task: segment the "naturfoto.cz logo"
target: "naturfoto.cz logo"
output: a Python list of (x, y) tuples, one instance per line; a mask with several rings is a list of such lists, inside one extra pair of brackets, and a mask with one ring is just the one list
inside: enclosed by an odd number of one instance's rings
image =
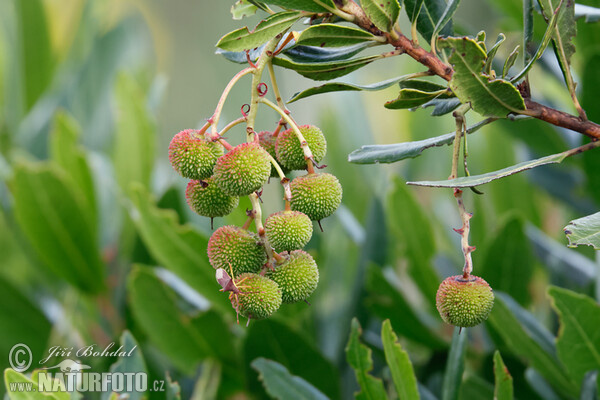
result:
[[(164, 380), (153, 381), (150, 388), (146, 372), (94, 372), (88, 371), (91, 367), (76, 360), (65, 358), (56, 365), (41, 367), (32, 374), (32, 380), (26, 379), (6, 382), (10, 385), (7, 389), (11, 392), (106, 392), (126, 393), (154, 391), (164, 391)], [(130, 357), (136, 348), (136, 346), (126, 352), (121, 348), (110, 351), (114, 347), (114, 343), (99, 351), (95, 345), (88, 346), (78, 349), (55, 346), (49, 349), (49, 355), (38, 363), (44, 365), (52, 357), (80, 356), (93, 357)], [(9, 362), (12, 369), (17, 372), (23, 373), (32, 365), (32, 354), (30, 348), (22, 342), (13, 346), (9, 354)]]

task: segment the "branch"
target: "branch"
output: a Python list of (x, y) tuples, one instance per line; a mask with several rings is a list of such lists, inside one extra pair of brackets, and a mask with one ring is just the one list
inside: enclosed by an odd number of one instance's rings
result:
[[(435, 55), (427, 51), (411, 40), (399, 32), (392, 34), (381, 32), (368, 18), (360, 6), (353, 1), (348, 1), (343, 5), (343, 10), (351, 14), (355, 15), (355, 24), (377, 36), (384, 36), (389, 44), (402, 51), (407, 54), (420, 63), (428, 68), (430, 72), (448, 81), (450, 81), (454, 72), (453, 67), (445, 63)], [(595, 123), (555, 109), (548, 107), (532, 101), (531, 99), (525, 98), (525, 102), (527, 109), (523, 114), (528, 115), (560, 127), (566, 128), (585, 135), (596, 140), (600, 139), (600, 125)]]

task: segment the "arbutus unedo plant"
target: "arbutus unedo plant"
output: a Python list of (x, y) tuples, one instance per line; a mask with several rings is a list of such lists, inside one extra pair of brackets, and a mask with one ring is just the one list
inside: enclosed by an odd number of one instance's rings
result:
[[(213, 232), (207, 248), (210, 263), (216, 270), (216, 278), (223, 291), (230, 292), (230, 301), (237, 314), (249, 319), (264, 319), (273, 314), (282, 303), (306, 302), (317, 286), (319, 275), (316, 263), (309, 254), (301, 250), (309, 241), (313, 233), (312, 221), (316, 221), (323, 232), (321, 220), (332, 215), (342, 202), (342, 188), (337, 178), (329, 173), (314, 171), (327, 166), (318, 164), (325, 156), (327, 147), (325, 134), (315, 125), (297, 125), (281, 97), (272, 64), (274, 58), (286, 45), (280, 43), (283, 33), (278, 33), (263, 49), (255, 64), (247, 53), (248, 67), (236, 74), (224, 89), (215, 111), (200, 130), (185, 129), (174, 136), (169, 147), (169, 158), (173, 167), (182, 177), (191, 179), (186, 190), (186, 199), (191, 209), (200, 215), (213, 219), (227, 215), (238, 205), (240, 196), (248, 196), (253, 208), (247, 211), (248, 219), (242, 227), (224, 226)], [(218, 125), (224, 105), (232, 88), (244, 75), (251, 75), (251, 102), (241, 106), (242, 117), (230, 122), (219, 131)], [(264, 227), (260, 194), (272, 175), (278, 177), (282, 186), (285, 204), (284, 210), (268, 217)], [(280, 117), (274, 130), (257, 133), (254, 129), (258, 111), (261, 105), (273, 110)], [(244, 122), (246, 126), (246, 142), (236, 146), (229, 144), (223, 136), (233, 127)], [(261, 79), (264, 69), (268, 69), (276, 102), (272, 102), (266, 98), (269, 88)], [(305, 170), (306, 174), (297, 177), (291, 181), (285, 174), (292, 170)], [(253, 222), (257, 233), (248, 231)]]
[[(334, 175), (313, 172), (316, 164), (325, 154), (326, 144), (322, 134), (316, 127), (296, 125), (292, 120), (276, 85), (273, 65), (293, 70), (310, 79), (321, 81), (340, 77), (378, 60), (407, 54), (424, 66), (426, 70), (365, 87), (335, 82), (308, 89), (293, 96), (292, 101), (327, 92), (353, 90), (382, 90), (397, 82), (401, 89), (398, 98), (384, 104), (389, 110), (434, 106), (433, 115), (452, 114), (456, 123), (455, 133), (433, 138), (422, 144), (410, 143), (385, 146), (365, 146), (349, 155), (349, 161), (362, 164), (398, 161), (405, 158), (418, 156), (426, 148), (453, 143), (451, 174), (446, 181), (407, 182), (413, 185), (452, 188), (462, 223), (455, 231), (461, 236), (461, 248), (464, 258), (463, 274), (439, 285), (437, 296), (437, 307), (444, 321), (462, 328), (479, 324), (487, 318), (493, 305), (494, 295), (486, 281), (473, 274), (472, 252), (476, 249), (469, 242), (471, 213), (466, 210), (462, 190), (467, 187), (477, 194), (483, 194), (476, 186), (537, 166), (558, 162), (565, 158), (600, 146), (600, 126), (588, 119), (578, 100), (570, 67), (572, 33), (560, 33), (557, 23), (573, 18), (573, 3), (562, 0), (554, 3), (538, 1), (548, 27), (536, 52), (530, 52), (533, 37), (525, 31), (523, 67), (515, 73), (513, 69), (519, 50), (518, 45), (498, 71), (493, 68), (500, 65), (495, 57), (506, 36), (501, 35), (493, 47), (487, 51), (484, 31), (474, 36), (453, 37), (451, 21), (460, 1), (449, 1), (438, 20), (423, 21), (420, 14), (433, 12), (422, 2), (407, 11), (411, 24), (410, 39), (401, 30), (397, 21), (402, 7), (397, 0), (383, 2), (343, 0), (313, 1), (283, 1), (240, 1), (231, 9), (234, 14), (248, 15), (260, 10), (270, 15), (253, 29), (243, 28), (224, 35), (217, 44), (221, 53), (230, 60), (251, 65), (245, 71), (252, 71), (254, 89), (251, 103), (244, 114), (250, 140), (254, 138), (253, 124), (258, 104), (265, 104), (281, 114), (281, 120), (275, 132), (261, 133), (263, 145), (274, 162), (273, 167), (280, 175), (286, 194), (286, 210), (300, 211), (311, 219), (319, 221), (332, 213), (340, 203), (341, 189)], [(513, 119), (538, 119), (588, 136), (593, 142), (565, 152), (509, 167), (504, 170), (471, 176), (467, 164), (467, 135), (500, 119)], [(574, 116), (532, 101), (528, 73), (551, 41), (564, 75), (565, 82), (578, 115)], [(266, 87), (259, 79), (265, 64), (270, 71), (277, 104), (265, 99)], [(281, 169), (304, 168), (305, 161), (309, 172), (288, 184)], [(394, 50), (359, 58), (351, 58), (366, 48), (390, 45)], [(485, 118), (471, 128), (466, 125), (466, 115), (470, 110)], [(292, 26), (304, 17), (308, 27), (301, 31), (292, 30)], [(465, 177), (458, 176), (462, 149)], [(289, 250), (280, 240), (272, 238), (278, 249)], [(419, 40), (419, 34), (429, 43), (429, 51)], [(284, 123), (292, 124), (290, 129), (279, 132)], [(470, 306), (479, 302), (485, 306), (478, 310)], [(281, 7), (282, 11), (272, 10), (273, 5)], [(533, 10), (525, 7), (525, 17)], [(264, 167), (263, 181), (268, 174)]]

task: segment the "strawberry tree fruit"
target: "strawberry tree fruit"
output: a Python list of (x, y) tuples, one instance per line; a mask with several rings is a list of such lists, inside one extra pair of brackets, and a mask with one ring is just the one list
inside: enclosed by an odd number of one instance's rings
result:
[(258, 272), (267, 261), (267, 256), (263, 245), (260, 240), (259, 236), (240, 227), (228, 225), (219, 228), (215, 231), (209, 240), (207, 250), (209, 262), (215, 269), (222, 268), (229, 271), (231, 267), (235, 276), (248, 272)]
[(472, 327), (477, 325), (487, 319), (492, 309), (494, 301), (494, 295), (492, 289), (486, 281), (479, 277), (471, 275), (466, 279), (461, 275), (457, 275), (446, 278), (440, 285), (437, 292), (436, 299), (437, 308), (442, 319), (449, 324), (460, 327)]
[(208, 178), (213, 174), (213, 169), (218, 159), (222, 156), (224, 151), (221, 145), (206, 138), (204, 134), (200, 130), (187, 129), (176, 134), (171, 141), (169, 147), (169, 160), (174, 169), (183, 177), (196, 180), (200, 180)]

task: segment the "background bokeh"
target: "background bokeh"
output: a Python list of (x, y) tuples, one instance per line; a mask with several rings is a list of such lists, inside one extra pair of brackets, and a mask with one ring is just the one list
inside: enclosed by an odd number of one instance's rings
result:
[[(146, 221), (162, 209), (173, 209), (177, 225), (189, 222), (202, 241), (211, 235), (210, 222), (188, 210), (183, 194), (187, 182), (172, 170), (167, 157), (168, 142), (177, 131), (201, 126), (212, 113), (226, 82), (242, 67), (216, 55), (214, 45), (222, 35), (245, 24), (253, 27), (263, 15), (232, 21), (229, 1), (155, 0), (1, 0), (0, 5), (0, 271), (0, 366), (6, 367), (9, 349), (17, 342), (31, 343), (35, 356), (45, 354), (50, 345), (75, 346), (116, 341), (126, 328), (136, 337), (153, 377), (164, 377), (166, 371), (181, 384), (185, 399), (198, 392), (198, 383), (213, 370), (205, 353), (194, 353), (174, 326), (148, 325), (157, 300), (132, 282), (145, 273), (164, 286), (186, 321), (209, 308), (204, 294), (186, 285), (171, 272), (169, 253), (157, 248)], [(211, 311), (210, 318), (193, 326), (201, 335), (224, 327), (233, 339), (231, 359), (220, 360), (219, 396), (265, 396), (249, 364), (253, 356), (268, 355), (305, 378), (316, 363), (337, 379), (317, 385), (332, 398), (349, 398), (357, 386), (343, 355), (352, 317), (358, 317), (365, 329), (364, 338), (375, 350), (382, 348), (377, 335), (382, 319), (389, 318), (411, 355), (420, 380), (434, 393), (438, 393), (452, 329), (442, 325), (434, 309), (431, 295), (443, 277), (457, 273), (463, 265), (458, 236), (451, 229), (461, 226), (451, 190), (406, 187), (403, 181), (446, 178), (450, 170), (450, 147), (430, 149), (418, 158), (387, 165), (359, 165), (347, 163), (347, 155), (361, 145), (419, 140), (453, 131), (454, 122), (450, 116), (431, 118), (429, 109), (394, 111), (382, 107), (398, 93), (394, 87), (378, 92), (329, 94), (305, 99), (289, 105), (297, 122), (319, 124), (328, 139), (327, 171), (338, 176), (344, 189), (343, 205), (335, 215), (323, 221), (324, 233), (316, 232), (308, 247), (320, 266), (321, 282), (308, 305), (283, 306), (271, 322), (253, 322), (248, 330), (234, 324), (235, 312)], [(545, 293), (549, 282), (600, 298), (597, 257), (590, 248), (567, 249), (562, 229), (569, 221), (599, 210), (598, 154), (587, 155), (511, 177), (480, 188), (485, 195), (465, 192), (467, 208), (474, 213), (471, 243), (476, 246), (474, 272), (513, 297), (554, 334), (558, 323)], [(38, 162), (60, 164), (53, 140), (57, 115), (79, 126), (78, 150), (89, 165), (96, 207), (92, 207), (92, 249), (100, 254), (105, 290), (96, 295), (69, 280), (67, 266), (63, 271), (44, 255), (56, 247), (56, 236), (43, 234), (48, 220), (79, 218), (49, 201), (49, 209), (58, 212), (50, 217), (41, 201), (49, 181), (36, 174)], [(580, 134), (558, 130), (537, 121), (501, 121), (468, 137), (470, 173), (494, 171), (523, 160), (559, 152), (581, 143)], [(462, 1), (454, 30), (471, 35), (486, 29), (488, 49), (501, 31), (508, 37), (498, 54), (503, 60), (521, 40), (521, 1)], [(581, 23), (574, 65), (583, 104), (591, 119), (600, 119), (596, 90), (600, 88), (593, 61), (598, 59), (596, 25)], [(553, 56), (548, 53), (530, 75), (534, 97), (573, 113)], [(469, 330), (473, 351), (467, 364), (468, 376), (484, 394), (491, 384), (491, 355), (498, 336), (482, 327)], [(339, 80), (367, 84), (422, 70), (420, 65), (406, 57), (396, 57), (373, 64)], [(275, 69), (284, 99), (316, 84), (288, 70)], [(249, 78), (232, 90), (221, 124), (239, 117), (240, 107), (249, 100)], [(523, 378), (527, 364), (508, 351), (505, 359), (524, 398), (541, 398)], [(276, 181), (264, 189), (264, 214), (279, 211), (283, 207), (280, 188)], [(279, 117), (266, 108), (259, 110), (258, 129), (273, 129)], [(283, 349), (306, 346), (314, 352), (291, 356), (271, 350), (280, 339)], [(245, 199), (233, 216), (215, 221), (217, 225), (244, 222)], [(245, 135), (241, 125), (226, 135), (231, 144), (241, 143)], [(209, 268), (200, 239), (196, 250), (202, 259), (186, 268)], [(409, 309), (432, 336), (410, 326)], [(113, 360), (84, 360), (99, 370), (107, 369)], [(21, 184), (36, 175), (40, 186), (18, 191)], [(543, 34), (543, 20), (536, 15), (536, 38)], [(376, 371), (386, 373), (376, 350)], [(38, 207), (43, 211), (37, 223), (32, 216)], [(36, 201), (18, 201), (31, 193)], [(409, 32), (405, 15), (400, 25)], [(479, 120), (469, 114), (469, 124)]]

